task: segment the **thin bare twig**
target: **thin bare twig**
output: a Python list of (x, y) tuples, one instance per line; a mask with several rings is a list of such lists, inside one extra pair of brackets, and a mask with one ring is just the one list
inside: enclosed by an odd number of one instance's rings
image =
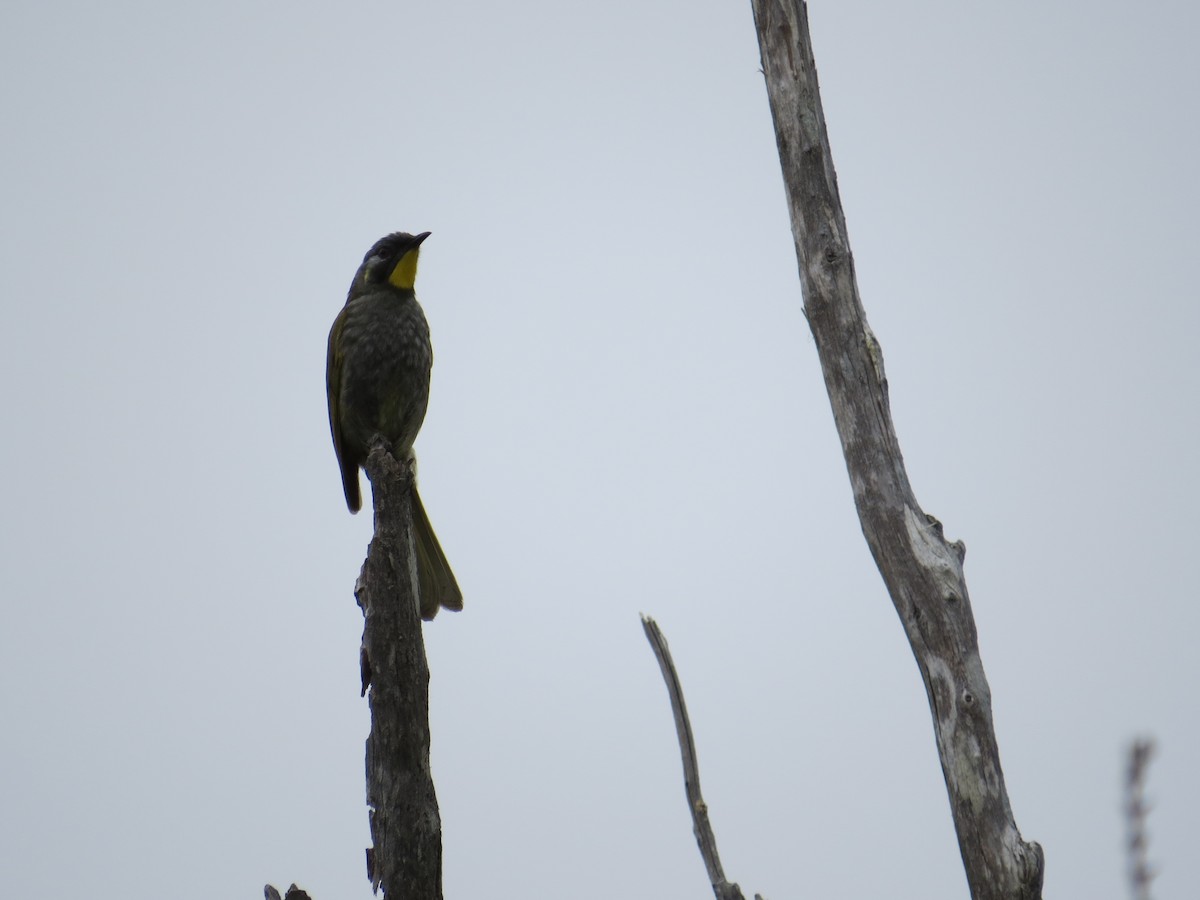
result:
[(660, 666), (667, 687), (681, 751), (687, 800), (692, 815), (696, 839), (717, 900), (745, 900), (739, 886), (726, 880), (720, 860), (715, 837), (708, 816), (707, 808), (701, 793), (696, 748), (680, 681), (670, 654), (665, 637), (656, 622), (649, 616), (641, 615), (643, 628)]
[(1126, 786), (1126, 799), (1127, 847), (1131, 897), (1135, 900), (1151, 900), (1150, 885), (1154, 874), (1147, 860), (1148, 839), (1145, 828), (1146, 818), (1149, 811), (1144, 794), (1145, 781), (1147, 769), (1154, 752), (1154, 743), (1150, 739), (1135, 740), (1129, 750)]

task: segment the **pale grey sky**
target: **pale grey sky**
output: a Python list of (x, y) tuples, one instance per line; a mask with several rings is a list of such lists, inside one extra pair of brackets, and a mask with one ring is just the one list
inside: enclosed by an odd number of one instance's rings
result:
[[(437, 351), (430, 412), (419, 442), (424, 499), (466, 595), (466, 610), (429, 626), (434, 770), (443, 814), (447, 897), (692, 898), (709, 895), (686, 809), (668, 700), (636, 614), (658, 617), (680, 668), (699, 744), (704, 787), (729, 876), (768, 897), (962, 898), (966, 892), (919, 673), (860, 533), (812, 342), (806, 327), (749, 3), (615, 0), (603, 4), (9, 3), (0, 8), (0, 288), (8, 341), (0, 365), (10, 396), (0, 478), (0, 897), (259, 897), (263, 882), (300, 882), (318, 900), (366, 899), (363, 763), (368, 707), (357, 695), (361, 615), (351, 594), (371, 526), (345, 512), (323, 395), (324, 339), (362, 253), (387, 230), (431, 230), (418, 283)], [(865, 307), (885, 352), (897, 427), (918, 499), (969, 547), (966, 565), (1011, 799), (1022, 834), (1046, 847), (1048, 897), (1124, 897), (1118, 778), (1129, 739), (1151, 733), (1161, 744), (1150, 775), (1152, 848), (1160, 897), (1188, 897), (1200, 816), (1196, 446), (1200, 424), (1196, 255), (1200, 12), (1193, 3), (1048, 1), (1001, 4), (816, 0), (810, 10), (826, 111)]]

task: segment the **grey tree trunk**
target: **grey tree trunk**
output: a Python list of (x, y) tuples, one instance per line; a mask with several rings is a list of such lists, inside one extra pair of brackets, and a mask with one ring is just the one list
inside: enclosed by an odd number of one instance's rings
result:
[(962, 565), (966, 549), (961, 542), (946, 542), (939, 522), (922, 511), (910, 487), (891, 418), (881, 349), (868, 325), (859, 296), (820, 98), (805, 5), (801, 0), (751, 0), (795, 239), (805, 312), (816, 343), (863, 531), (909, 640), (927, 690), (939, 755), (969, 886), (974, 900), (1032, 900), (1041, 896), (1044, 854), (1038, 844), (1025, 842), (1017, 829), (1007, 797), (992, 720), (991, 698), (980, 657), (975, 626)]
[(370, 690), (371, 729), (366, 746), (366, 777), (372, 846), (367, 852), (368, 875), (376, 891), (382, 886), (385, 897), (400, 900), (442, 900), (442, 853), (440, 819), (429, 759), (428, 692), (429, 675), (418, 608), (417, 568), (412, 528), (412, 475), (410, 463), (396, 461), (384, 448), (374, 447), (365, 466), (372, 487), (376, 530), (354, 592), (365, 618), (361, 658), (363, 694)]

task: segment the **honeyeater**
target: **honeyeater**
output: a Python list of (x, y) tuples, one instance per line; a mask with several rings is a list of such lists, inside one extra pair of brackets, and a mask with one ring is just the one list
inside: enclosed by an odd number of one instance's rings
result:
[[(377, 435), (387, 440), (396, 459), (411, 459), (413, 443), (425, 417), (429, 393), (432, 358), (429, 327), (414, 290), (420, 247), (429, 235), (397, 232), (378, 240), (366, 254), (352, 281), (345, 305), (336, 318), (329, 334), (327, 357), (327, 394), (332, 437), (341, 472), (347, 505), (353, 514), (361, 508), (359, 472)], [(412, 497), (414, 539), (417, 555), (421, 618), (432, 619), (440, 607), (462, 610), (462, 594), (430, 523), (414, 483)]]

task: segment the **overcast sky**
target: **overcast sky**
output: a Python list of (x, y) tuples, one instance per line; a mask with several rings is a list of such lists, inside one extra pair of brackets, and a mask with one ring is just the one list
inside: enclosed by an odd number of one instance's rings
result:
[[(418, 283), (437, 351), (430, 410), (418, 444), (424, 500), (465, 593), (466, 610), (428, 625), (434, 774), (442, 809), (447, 897), (698, 898), (710, 895), (690, 827), (668, 699), (637, 614), (654, 614), (670, 641), (693, 717), (706, 796), (729, 877), (768, 897), (962, 898), (967, 894), (919, 672), (861, 534), (802, 301), (749, 2), (613, 0), (603, 3), (8, 3), (0, 7), (0, 271), (7, 415), (0, 455), (0, 897), (259, 898), (263, 883), (301, 883), (316, 900), (367, 898), (363, 750), (369, 711), (357, 692), (361, 614), (351, 595), (372, 522), (347, 513), (328, 431), (323, 384), (326, 334), (364, 251), (386, 231), (430, 231)], [(1200, 816), (1200, 613), (1196, 583), (1200, 395), (1198, 274), (1200, 10), (1190, 2), (813, 0), (811, 18), (825, 108), (865, 308), (885, 353), (897, 429), (918, 500), (962, 541), (1010, 799), (1023, 836), (1045, 846), (1048, 897), (1124, 897), (1120, 776), (1129, 740), (1154, 735), (1152, 844), (1160, 897), (1191, 897)]]

